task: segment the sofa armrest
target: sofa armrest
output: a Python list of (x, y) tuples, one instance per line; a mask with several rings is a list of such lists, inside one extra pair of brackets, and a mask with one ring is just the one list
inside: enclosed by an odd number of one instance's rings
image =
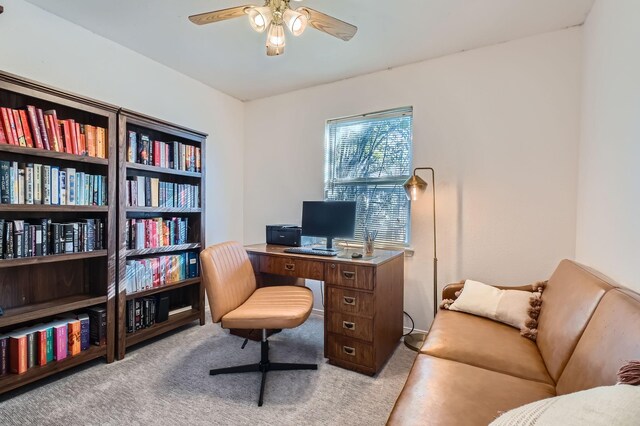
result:
[[(455, 293), (462, 289), (464, 285), (464, 281), (461, 282), (449, 284), (444, 287), (442, 291), (442, 299), (444, 300), (449, 299), (454, 300), (457, 298)], [(493, 286), (502, 290), (518, 290), (532, 292), (533, 288), (531, 284), (527, 285), (517, 286)]]

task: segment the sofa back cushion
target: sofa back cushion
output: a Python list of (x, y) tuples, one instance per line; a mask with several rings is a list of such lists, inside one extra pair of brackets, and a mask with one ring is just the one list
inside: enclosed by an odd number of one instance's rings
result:
[(614, 289), (606, 294), (602, 299), (569, 360), (557, 384), (557, 394), (565, 394), (588, 389), (599, 386), (616, 384), (617, 378), (617, 372), (622, 365), (631, 360), (640, 360), (640, 295), (624, 289)]
[(561, 261), (559, 265), (549, 280), (542, 296), (542, 307), (538, 321), (537, 344), (551, 378), (557, 382), (588, 322), (604, 294), (613, 287), (613, 283), (605, 277), (597, 272), (575, 262), (566, 259)]

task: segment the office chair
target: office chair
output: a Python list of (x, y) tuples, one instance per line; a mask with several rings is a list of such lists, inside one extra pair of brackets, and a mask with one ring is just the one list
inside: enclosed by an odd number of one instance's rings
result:
[(307, 287), (293, 286), (276, 286), (257, 288), (254, 272), (247, 254), (243, 247), (237, 242), (227, 242), (211, 246), (202, 251), (200, 255), (204, 282), (209, 302), (213, 322), (220, 323), (223, 328), (247, 329), (262, 329), (261, 350), (260, 363), (210, 370), (210, 375), (255, 372), (261, 372), (262, 376), (258, 406), (262, 406), (267, 372), (272, 371), (297, 370), (317, 370), (317, 364), (272, 363), (268, 357), (269, 345), (266, 329), (281, 329), (297, 327), (306, 321), (310, 314), (313, 302), (312, 292)]

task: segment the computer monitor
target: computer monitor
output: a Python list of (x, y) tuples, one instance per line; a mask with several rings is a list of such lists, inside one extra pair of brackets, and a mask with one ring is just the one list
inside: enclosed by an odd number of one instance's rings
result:
[(333, 250), (332, 241), (333, 237), (346, 238), (353, 238), (355, 233), (356, 211), (356, 202), (348, 201), (303, 201), (302, 226), (302, 235), (316, 237), (327, 237), (326, 250)]

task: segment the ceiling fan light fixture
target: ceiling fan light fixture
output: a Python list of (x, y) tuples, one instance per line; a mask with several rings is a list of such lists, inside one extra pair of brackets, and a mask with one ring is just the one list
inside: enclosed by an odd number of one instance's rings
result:
[(266, 49), (267, 47), (267, 56), (276, 56), (280, 55), (284, 52), (284, 48), (286, 44), (285, 39), (284, 26), (280, 24), (271, 23), (267, 36)]
[(292, 35), (297, 36), (302, 34), (306, 28), (308, 21), (307, 15), (296, 10), (296, 11), (288, 8), (284, 12), (283, 16), (283, 20)]
[(261, 33), (265, 31), (269, 26), (273, 19), (272, 14), (271, 8), (267, 6), (261, 7), (252, 7), (248, 8), (247, 13), (249, 17), (249, 21), (252, 28), (257, 32)]

